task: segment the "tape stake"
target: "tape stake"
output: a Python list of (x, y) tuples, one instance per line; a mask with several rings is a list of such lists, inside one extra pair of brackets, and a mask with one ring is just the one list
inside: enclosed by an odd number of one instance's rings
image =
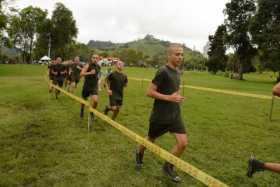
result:
[(272, 115), (273, 111), (274, 103), (275, 96), (273, 95), (271, 99), (271, 106), (269, 116), (269, 120), (272, 121)]

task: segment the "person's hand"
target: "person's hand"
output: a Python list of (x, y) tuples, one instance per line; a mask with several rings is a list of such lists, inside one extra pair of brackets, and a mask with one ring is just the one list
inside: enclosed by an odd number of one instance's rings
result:
[(89, 73), (90, 75), (94, 75), (96, 73), (95, 69), (92, 69)]
[(110, 97), (112, 94), (112, 90), (108, 89), (107, 92)]
[(171, 95), (169, 95), (168, 100), (171, 102), (179, 103), (183, 102), (185, 98), (179, 94), (177, 93), (179, 92), (176, 92)]

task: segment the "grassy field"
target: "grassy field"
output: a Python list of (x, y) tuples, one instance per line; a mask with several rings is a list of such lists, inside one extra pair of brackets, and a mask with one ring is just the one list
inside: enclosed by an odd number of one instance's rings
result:
[[(179, 172), (185, 182), (177, 185), (167, 180), (161, 172), (162, 160), (150, 152), (146, 152), (143, 171), (139, 172), (135, 171), (134, 164), (134, 151), (136, 144), (105, 123), (100, 120), (96, 121), (92, 132), (88, 133), (86, 116), (84, 120), (79, 120), (79, 105), (72, 100), (62, 95), (57, 100), (47, 92), (47, 85), (44, 79), (46, 67), (33, 65), (0, 65), (0, 186), (152, 186), (204, 186), (200, 183), (185, 173)], [(273, 121), (269, 122), (268, 118), (270, 106), (270, 101), (266, 100), (185, 89), (185, 95), (187, 99), (183, 105), (183, 116), (187, 127), (189, 139), (189, 146), (181, 158), (231, 186), (280, 186), (280, 179), (278, 175), (268, 172), (257, 174), (252, 180), (246, 177), (247, 160), (253, 152), (260, 159), (268, 161), (280, 161), (279, 139), (280, 131), (280, 99), (275, 102)], [(184, 80), (185, 84), (238, 91), (243, 92), (270, 95), (274, 78), (272, 73), (245, 75), (246, 81), (231, 80), (223, 77), (199, 72), (184, 72)], [(148, 83), (144, 83), (143, 88), (140, 82), (130, 80), (128, 88), (126, 88), (124, 105), (117, 121), (132, 130), (143, 136), (147, 133), (149, 115), (152, 105), (152, 99), (146, 97), (145, 93)], [(153, 69), (144, 69), (128, 68), (124, 71), (130, 76), (144, 78), (152, 78), (154, 73)], [(171, 135), (166, 134), (155, 143), (168, 150), (172, 147), (174, 140)], [(104, 91), (101, 91), (98, 109), (102, 112), (108, 101)], [(75, 94), (80, 96), (81, 90), (81, 83)]]

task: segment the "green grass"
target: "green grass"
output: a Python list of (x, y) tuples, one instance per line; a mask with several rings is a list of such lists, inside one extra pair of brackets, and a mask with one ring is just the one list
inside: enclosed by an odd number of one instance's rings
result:
[[(108, 125), (100, 120), (96, 121), (93, 131), (88, 134), (86, 116), (83, 121), (79, 119), (79, 105), (62, 94), (57, 101), (47, 93), (47, 85), (44, 79), (46, 67), (30, 65), (0, 65), (0, 186), (160, 186), (203, 186), (202, 184), (186, 174), (181, 172), (184, 182), (180, 185), (176, 185), (166, 180), (161, 171), (162, 160), (147, 150), (145, 157), (144, 169), (140, 172), (136, 172), (134, 168), (134, 151), (136, 144)], [(265, 100), (185, 89), (185, 94), (187, 99), (183, 105), (183, 116), (188, 130), (189, 144), (182, 158), (190, 163), (231, 186), (279, 186), (280, 180), (278, 175), (268, 172), (257, 174), (253, 179), (249, 179), (245, 176), (248, 158), (253, 153), (259, 158), (269, 161), (280, 161), (279, 141), (280, 127), (280, 100), (275, 101), (273, 121), (269, 123), (268, 116), (271, 101)], [(270, 95), (274, 79), (269, 73), (261, 75), (255, 74), (246, 75), (246, 81), (240, 81), (232, 80), (219, 76), (196, 72), (184, 72), (184, 84)], [(149, 115), (152, 105), (152, 99), (145, 97), (145, 93), (148, 83), (144, 83), (142, 88), (140, 82), (130, 81), (125, 93), (124, 105), (117, 121), (144, 137), (147, 132)], [(130, 76), (148, 78), (153, 78), (154, 69), (128, 68), (124, 71)], [(160, 138), (156, 143), (165, 149), (170, 149), (174, 143), (172, 135), (166, 134)], [(108, 100), (103, 90), (100, 94), (98, 110), (102, 111)], [(75, 94), (80, 96), (81, 88), (81, 83)]]

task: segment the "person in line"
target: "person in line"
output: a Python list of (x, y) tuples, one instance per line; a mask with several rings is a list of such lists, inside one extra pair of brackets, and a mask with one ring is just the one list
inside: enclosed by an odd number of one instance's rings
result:
[[(187, 136), (185, 128), (181, 114), (180, 105), (184, 100), (184, 97), (181, 95), (179, 90), (180, 86), (180, 74), (178, 68), (181, 64), (183, 60), (183, 46), (180, 44), (170, 44), (167, 50), (168, 61), (166, 65), (158, 70), (149, 87), (146, 95), (154, 99), (154, 103), (152, 111), (150, 116), (150, 120), (148, 134), (146, 138), (150, 141), (153, 142), (159, 137), (167, 132), (173, 134), (176, 140), (176, 143), (170, 152), (175, 156), (180, 157), (184, 151), (187, 145)], [(169, 162), (165, 162), (163, 166), (163, 171), (172, 181), (180, 183), (181, 179), (176, 172), (173, 165)], [(136, 150), (136, 167), (139, 171), (142, 167), (145, 148), (143, 145), (139, 145)]]
[(125, 86), (126, 88), (128, 81), (127, 76), (123, 73), (122, 72), (124, 65), (125, 64), (121, 61), (119, 61), (115, 63), (115, 71), (114, 71), (107, 76), (105, 80), (105, 85), (107, 92), (109, 96), (109, 106), (106, 106), (104, 112), (106, 116), (110, 110), (111, 111), (113, 112), (112, 119), (115, 120), (118, 114), (123, 103), (123, 91)]

